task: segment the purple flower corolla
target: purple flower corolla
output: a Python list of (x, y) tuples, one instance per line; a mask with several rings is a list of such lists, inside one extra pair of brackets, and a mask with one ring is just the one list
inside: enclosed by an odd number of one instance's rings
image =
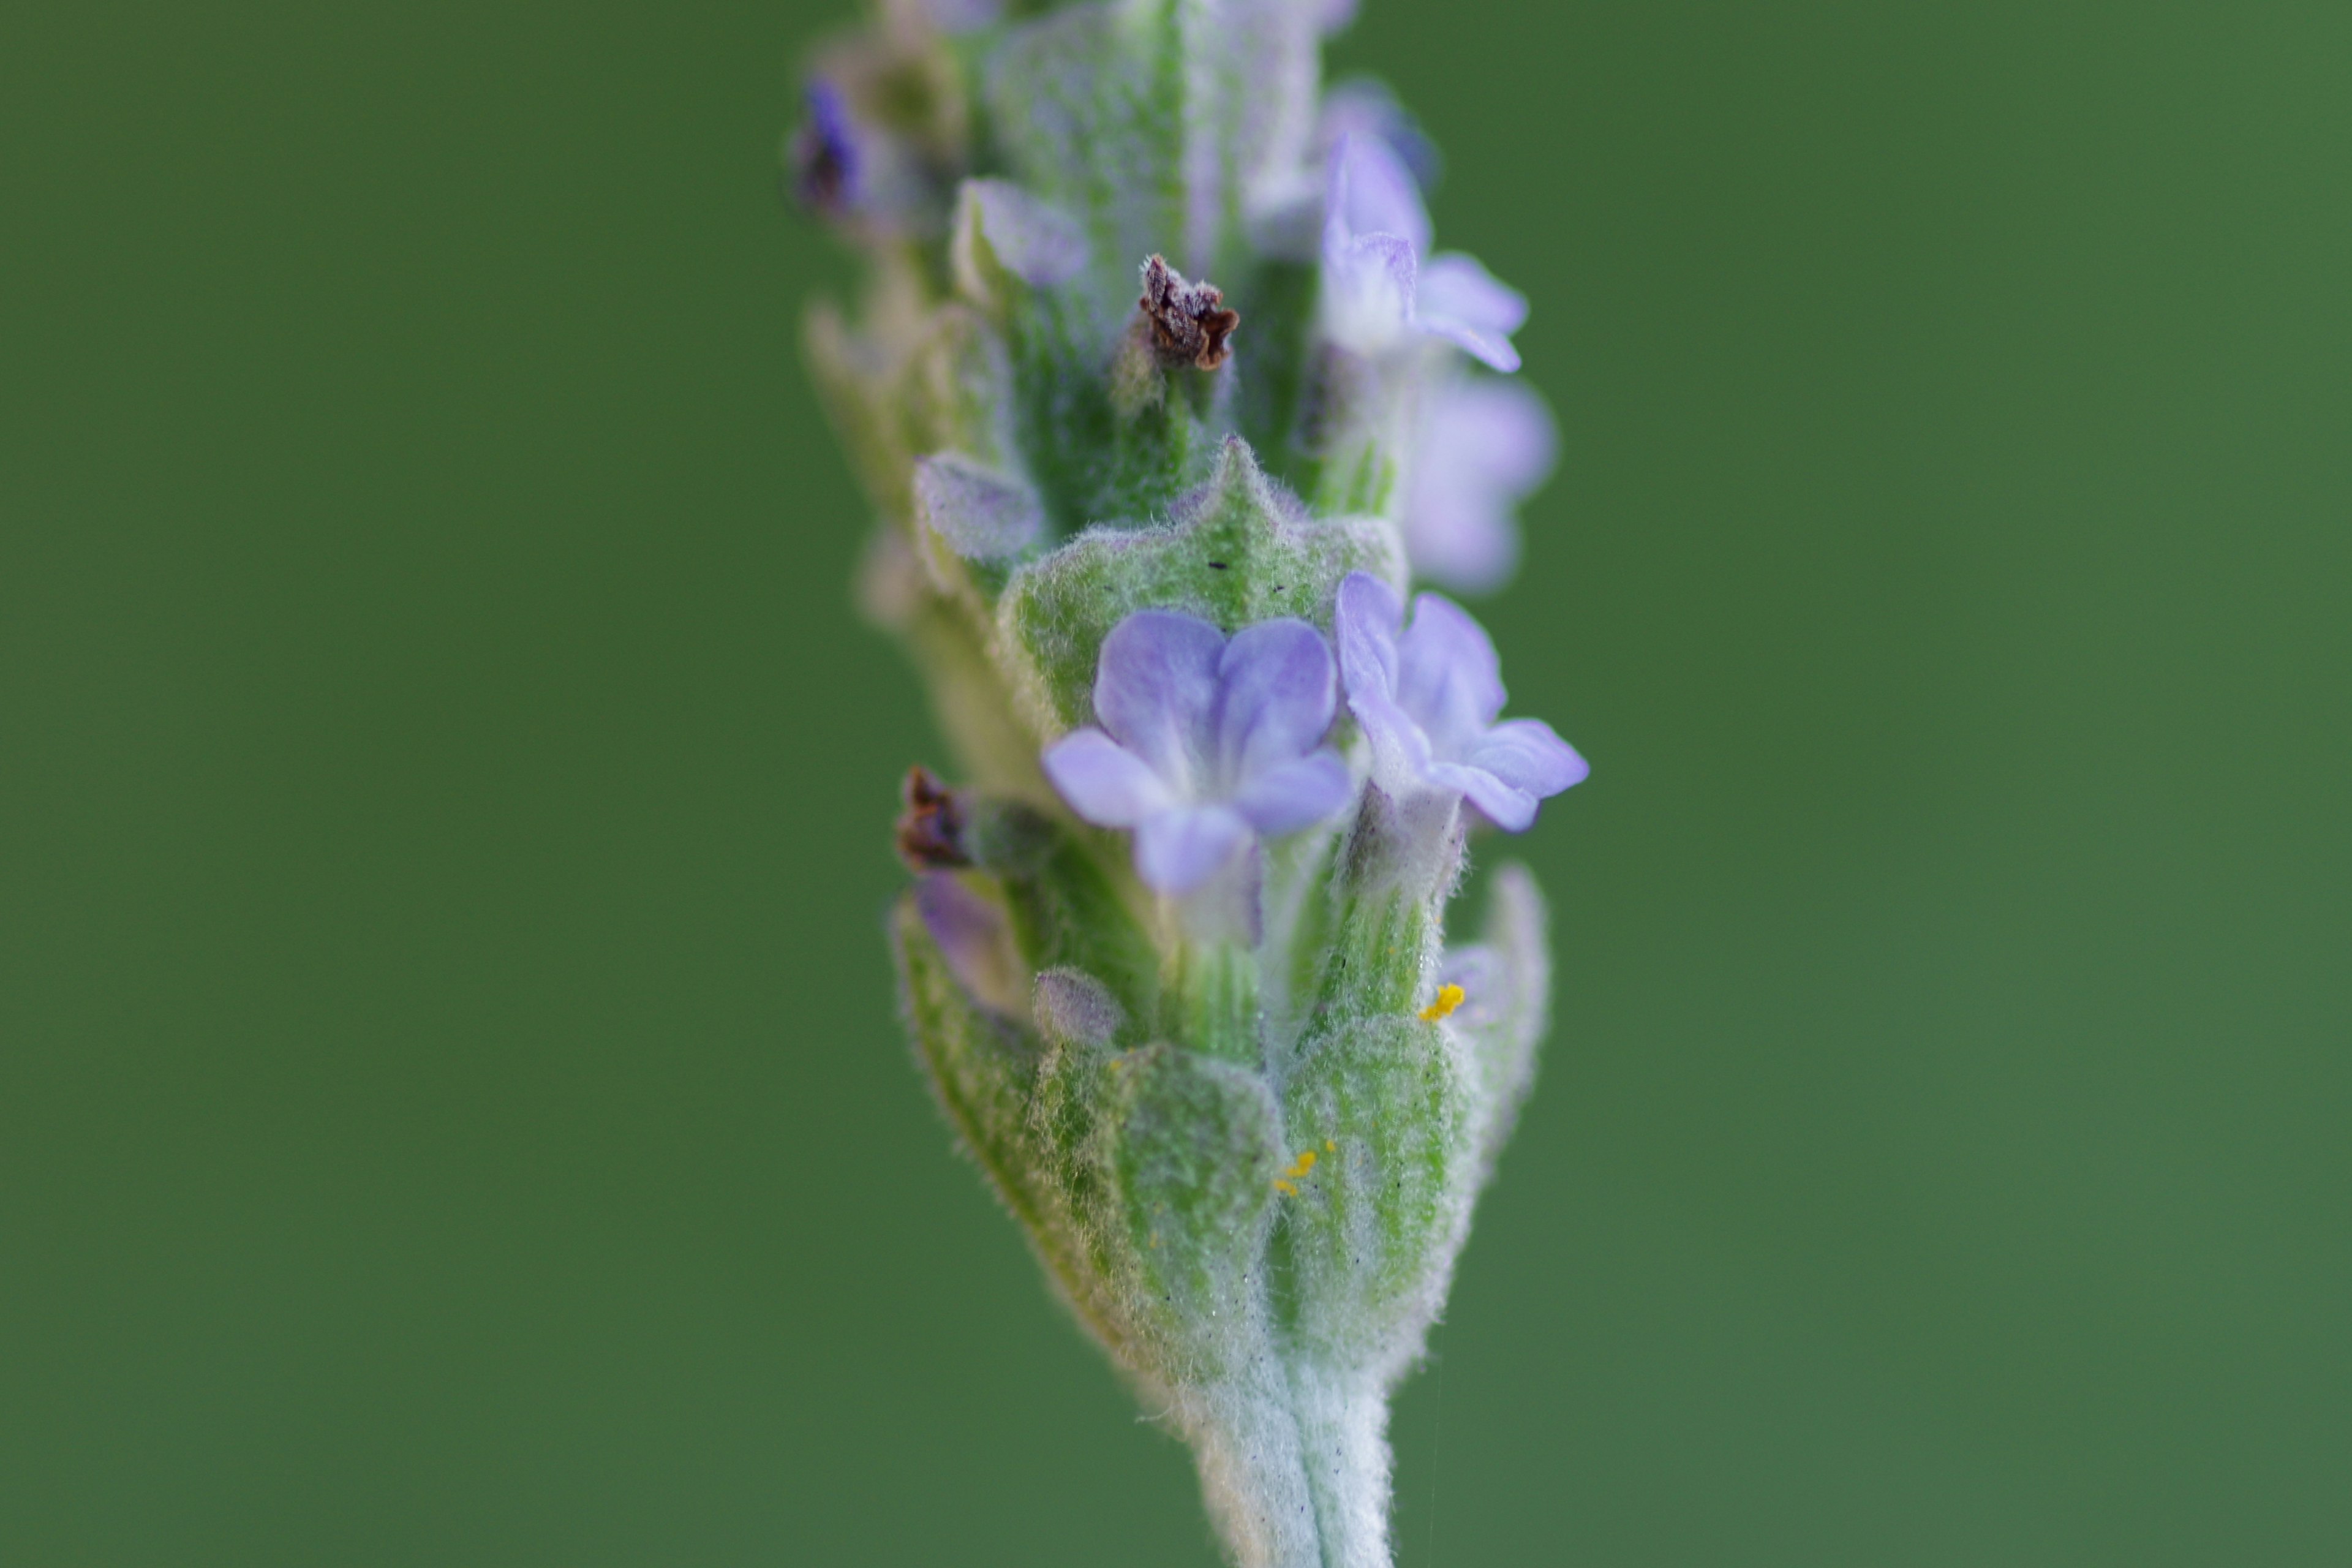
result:
[(1342, 135), (1331, 156), (1326, 189), (1322, 247), (1325, 328), (1335, 342), (1364, 354), (1381, 353), (1417, 332), (1450, 341), (1497, 371), (1516, 372), (1521, 362), (1508, 337), (1527, 319), (1527, 301), (1465, 253), (1440, 253), (1423, 261), (1432, 240), (1431, 226), (1411, 173), (1385, 142), (1376, 137)]
[(1129, 615), (1104, 639), (1092, 697), (1100, 726), (1079, 729), (1053, 744), (1042, 758), (1046, 775), (1079, 816), (1097, 826), (1135, 830), (1135, 868), (1146, 885), (1172, 896), (1195, 892), (1258, 839), (1298, 831), (1341, 810), (1353, 785), (1344, 763), (1323, 741), (1337, 711), (1333, 655), (1321, 636), (1303, 620), (1277, 619), (1249, 626), (1228, 640), (1214, 626), (1188, 615), (1148, 609)]
[(1540, 397), (1518, 383), (1463, 378), (1431, 393), (1423, 405), (1399, 517), (1414, 573), (1455, 592), (1486, 593), (1503, 585), (1516, 567), (1520, 547), (1515, 508), (1549, 475), (1555, 459), (1555, 427)]
[(867, 237), (936, 231), (941, 216), (942, 176), (932, 153), (875, 119), (875, 87), (870, 71), (853, 59), (837, 73), (812, 77), (803, 89), (804, 118), (788, 147), (793, 195), (808, 210)]
[(863, 194), (863, 163), (856, 132), (844, 95), (831, 80), (819, 79), (810, 81), (803, 91), (806, 120), (792, 140), (791, 152), (795, 195), (808, 208), (831, 216), (855, 210)]
[(1496, 721), (1506, 700), (1496, 655), (1487, 635), (1464, 610), (1434, 594), (1418, 595), (1411, 627), (1402, 626), (1402, 605), (1394, 590), (1369, 574), (1350, 574), (1338, 593), (1335, 628), (1349, 705), (1372, 746), (1374, 784), (1395, 799), (1441, 793), (1465, 797), (1496, 826), (1516, 833), (1532, 825), (1538, 802), (1581, 781), (1590, 771), (1583, 759), (1540, 720)]

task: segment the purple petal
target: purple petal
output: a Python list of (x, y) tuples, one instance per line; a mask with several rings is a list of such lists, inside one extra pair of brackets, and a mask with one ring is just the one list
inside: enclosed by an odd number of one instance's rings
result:
[(1309, 0), (1308, 12), (1319, 31), (1327, 35), (1342, 29), (1354, 20), (1359, 0)]
[(1488, 636), (1465, 611), (1437, 595), (1424, 593), (1416, 598), (1412, 622), (1398, 641), (1398, 705), (1423, 729), (1438, 758), (1461, 761), (1468, 745), (1494, 721), (1506, 700), (1497, 658)]
[(1325, 243), (1328, 253), (1360, 237), (1384, 233), (1402, 239), (1416, 257), (1427, 252), (1431, 239), (1430, 223), (1411, 173), (1383, 142), (1375, 137), (1343, 135), (1333, 149), (1327, 183)]
[(1468, 766), (1488, 773), (1506, 784), (1539, 799), (1557, 795), (1586, 778), (1591, 769), (1584, 760), (1543, 721), (1517, 718), (1496, 725), (1473, 744), (1464, 761)]
[(1452, 342), (1493, 369), (1507, 374), (1517, 371), (1522, 363), (1520, 356), (1506, 337), (1484, 331), (1443, 316), (1423, 315), (1416, 323), (1426, 332)]
[(1334, 626), (1339, 667), (1352, 702), (1360, 695), (1373, 694), (1391, 698), (1396, 685), (1396, 640), (1402, 626), (1402, 607), (1398, 595), (1389, 584), (1370, 574), (1359, 571), (1345, 577), (1336, 594)]
[(1465, 479), (1483, 482), (1489, 489), (1515, 500), (1541, 483), (1553, 468), (1556, 445), (1553, 420), (1543, 400), (1523, 383), (1471, 376), (1456, 382), (1433, 401), (1422, 432), (1422, 440), (1437, 444), (1445, 471)]
[(1399, 674), (1397, 639), (1402, 607), (1394, 589), (1369, 574), (1354, 573), (1343, 581), (1337, 596), (1334, 622), (1349, 706), (1372, 747), (1374, 781), (1391, 795), (1400, 796), (1423, 788), (1432, 757), (1430, 742), (1421, 728), (1395, 700)]
[(1535, 795), (1515, 787), (1482, 769), (1448, 763), (1433, 764), (1430, 775), (1432, 784), (1460, 793), (1496, 826), (1507, 831), (1519, 832), (1532, 825), (1538, 808)]
[(1080, 817), (1101, 827), (1133, 827), (1152, 815), (1179, 804), (1166, 783), (1143, 760), (1121, 747), (1104, 731), (1089, 727), (1069, 733), (1045, 752), (1041, 764), (1050, 782)]
[(1300, 619), (1282, 618), (1249, 626), (1234, 637), (1221, 656), (1214, 725), (1219, 781), (1228, 788), (1243, 785), (1262, 770), (1299, 759), (1320, 742), (1336, 712), (1335, 668), (1328, 647), (1314, 627)]
[(1496, 279), (1476, 258), (1464, 252), (1445, 252), (1429, 258), (1421, 267), (1417, 303), (1422, 310), (1430, 315), (1444, 315), (1476, 329), (1507, 336), (1524, 324), (1529, 310), (1525, 296)]
[(1417, 432), (1402, 517), (1414, 572), (1452, 589), (1475, 593), (1499, 587), (1517, 563), (1518, 536), (1512, 512), (1517, 502), (1551, 471), (1555, 445), (1552, 419), (1541, 399), (1521, 383), (1478, 378), (1461, 380), (1428, 400)]
[(1527, 318), (1526, 298), (1493, 278), (1475, 258), (1460, 253), (1448, 253), (1431, 258), (1421, 269), (1415, 299), (1416, 322), (1423, 330), (1451, 341), (1497, 371), (1517, 372), (1522, 361), (1508, 338)]
[(1149, 609), (1129, 615), (1104, 639), (1093, 693), (1097, 715), (1110, 735), (1145, 762), (1181, 799), (1195, 794), (1197, 773), (1208, 754), (1209, 721), (1217, 692), (1217, 665), (1226, 639), (1213, 625), (1191, 616)]
[(863, 195), (863, 156), (845, 98), (834, 83), (821, 78), (811, 80), (803, 90), (807, 119), (793, 139), (791, 149), (797, 198), (811, 210), (833, 216), (854, 211)]
[(1402, 519), (1408, 554), (1415, 574), (1459, 593), (1483, 594), (1503, 586), (1516, 570), (1521, 545), (1510, 510), (1475, 489), (1443, 485), (1418, 465), (1410, 479)]
[(1335, 815), (1346, 806), (1353, 793), (1353, 784), (1346, 765), (1335, 751), (1324, 747), (1302, 758), (1263, 770), (1247, 779), (1234, 795), (1233, 805), (1261, 835), (1271, 837), (1296, 832)]
[(1135, 841), (1135, 867), (1142, 881), (1158, 891), (1177, 896), (1191, 892), (1204, 884), (1247, 846), (1252, 837), (1251, 826), (1238, 812), (1224, 805), (1172, 808), (1146, 819), (1138, 829)]

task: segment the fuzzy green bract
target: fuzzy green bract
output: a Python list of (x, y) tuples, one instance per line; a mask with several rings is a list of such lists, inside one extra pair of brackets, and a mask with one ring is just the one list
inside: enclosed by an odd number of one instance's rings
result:
[[(1387, 1403), (1442, 1309), (1478, 1189), (1490, 1175), (1532, 1076), (1548, 1014), (1547, 931), (1533, 881), (1515, 867), (1487, 878), (1477, 939), (1449, 943), (1446, 919), (1482, 822), (1457, 796), (1433, 787), (1393, 799), (1370, 780), (1365, 737), (1315, 659), (1252, 668), (1274, 627), (1233, 644), (1190, 721), (1249, 752), (1224, 798), (1132, 772), (1139, 809), (1193, 812), (1226, 857), (1196, 891), (1138, 873), (1132, 816), (1079, 818), (1041, 768), (1041, 755), (1090, 726), (1100, 799), (1148, 755), (1168, 778), (1211, 766), (1134, 728), (1155, 723), (1150, 663), (1097, 711), (1104, 643), (1130, 616), (1217, 643), (1271, 621), (1310, 655), (1333, 632), (1339, 585), (1366, 573), (1402, 595), (1413, 586), (1402, 478), (1418, 470), (1417, 409), (1490, 381), (1438, 335), (1402, 336), (1378, 354), (1325, 334), (1317, 250), (1337, 125), (1364, 135), (1369, 89), (1324, 113), (1318, 58), (1333, 0), (1111, 0), (1081, 5), (891, 0), (814, 60), (794, 184), (869, 260), (854, 310), (820, 306), (807, 332), (812, 366), (878, 518), (860, 583), (865, 608), (903, 637), (936, 702), (959, 776), (911, 780), (898, 841), (917, 879), (890, 918), (903, 1016), (926, 1076), (962, 1147), (1025, 1232), (1053, 1286), (1145, 1401), (1192, 1446), (1212, 1519), (1236, 1568), (1384, 1568), (1390, 1563)], [(1328, 794), (1307, 811), (1246, 795), (1312, 751)], [(1337, 714), (1325, 734), (1285, 732), (1277, 752), (1223, 705), (1263, 700), (1267, 714)], [(1228, 331), (1230, 353), (1176, 352), (1169, 300)], [(1191, 281), (1138, 308), (1146, 261)]]

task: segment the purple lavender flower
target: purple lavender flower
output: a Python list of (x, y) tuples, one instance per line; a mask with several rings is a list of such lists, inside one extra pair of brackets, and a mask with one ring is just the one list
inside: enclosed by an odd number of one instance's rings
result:
[(861, 238), (937, 234), (944, 218), (951, 161), (931, 133), (891, 126), (884, 72), (887, 60), (845, 50), (834, 69), (810, 78), (803, 90), (805, 116), (788, 147), (789, 187), (802, 206)]
[(1344, 135), (1333, 150), (1327, 184), (1322, 246), (1326, 330), (1334, 341), (1360, 353), (1380, 354), (1416, 331), (1450, 341), (1498, 371), (1516, 372), (1521, 362), (1508, 337), (1528, 315), (1525, 298), (1493, 278), (1476, 259), (1462, 253), (1441, 253), (1421, 262), (1432, 241), (1432, 228), (1411, 173), (1383, 141), (1369, 136)]
[(810, 210), (828, 216), (840, 216), (855, 209), (861, 192), (861, 159), (855, 130), (844, 94), (831, 81), (819, 78), (808, 83), (803, 95), (807, 119), (794, 135), (791, 146), (794, 195)]
[(1460, 607), (1432, 593), (1417, 596), (1412, 626), (1402, 627), (1402, 606), (1394, 590), (1369, 574), (1354, 573), (1339, 587), (1335, 628), (1349, 705), (1372, 745), (1374, 784), (1395, 799), (1444, 793), (1465, 797), (1496, 826), (1516, 833), (1532, 825), (1538, 802), (1581, 781), (1590, 771), (1582, 758), (1541, 721), (1523, 719), (1496, 722), (1506, 699), (1496, 652), (1485, 631)]
[(1335, 672), (1330, 649), (1312, 626), (1286, 617), (1253, 625), (1228, 639), (1215, 626), (1188, 615), (1148, 609), (1129, 615), (1104, 639), (1092, 697), (1101, 726), (1079, 729), (1055, 742), (1043, 756), (1045, 773), (1079, 816), (1100, 826), (1134, 829), (1136, 870), (1148, 886), (1172, 896), (1192, 893), (1236, 859), (1259, 838), (1296, 832), (1335, 814), (1346, 805), (1353, 787), (1345, 763), (1323, 741), (1336, 712)]
[(1540, 397), (1517, 383), (1465, 378), (1429, 394), (1423, 406), (1400, 516), (1412, 568), (1419, 574), (1456, 592), (1488, 593), (1506, 582), (1517, 565), (1520, 543), (1514, 510), (1549, 475), (1556, 453), (1552, 420)]

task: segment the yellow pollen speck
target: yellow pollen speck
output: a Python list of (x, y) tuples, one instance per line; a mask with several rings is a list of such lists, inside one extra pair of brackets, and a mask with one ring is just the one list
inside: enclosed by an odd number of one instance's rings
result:
[(1465, 998), (1465, 993), (1460, 985), (1449, 984), (1440, 988), (1433, 1002), (1419, 1015), (1421, 1020), (1433, 1022), (1444, 1019), (1460, 1006)]
[(1338, 1147), (1336, 1141), (1327, 1139), (1324, 1146), (1326, 1152), (1337, 1152)]
[(1272, 1184), (1286, 1195), (1297, 1197), (1298, 1190), (1293, 1183), (1286, 1179), (1276, 1178)]

